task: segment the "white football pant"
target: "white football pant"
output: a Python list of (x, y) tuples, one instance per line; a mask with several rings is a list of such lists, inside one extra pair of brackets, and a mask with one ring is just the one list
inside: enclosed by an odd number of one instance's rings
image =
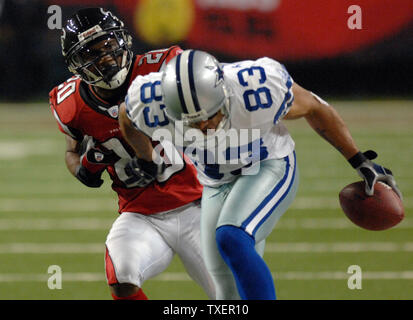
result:
[(213, 283), (204, 263), (201, 252), (200, 233), (200, 222), (201, 210), (199, 204), (192, 203), (186, 206), (164, 213), (150, 215), (128, 212), (122, 213), (115, 221), (107, 237), (106, 244), (107, 249), (105, 263), (108, 284), (121, 283), (133, 284), (141, 288), (145, 281), (158, 275), (166, 269), (171, 262), (175, 253), (177, 253), (190, 277), (202, 287), (210, 299), (215, 299), (215, 291)]

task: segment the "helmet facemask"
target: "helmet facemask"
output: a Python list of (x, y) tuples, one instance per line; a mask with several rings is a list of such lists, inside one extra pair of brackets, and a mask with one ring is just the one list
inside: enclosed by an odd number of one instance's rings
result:
[(127, 77), (132, 60), (132, 53), (130, 49), (131, 43), (130, 35), (124, 30), (112, 30), (114, 31), (97, 34), (81, 42), (74, 48), (69, 53), (66, 60), (70, 71), (81, 76), (86, 83), (106, 89), (115, 89), (121, 86)]

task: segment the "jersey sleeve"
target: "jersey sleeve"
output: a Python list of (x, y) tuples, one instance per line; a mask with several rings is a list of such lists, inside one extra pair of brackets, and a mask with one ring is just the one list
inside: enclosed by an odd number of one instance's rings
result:
[(164, 66), (165, 65), (176, 56), (182, 53), (184, 51), (178, 46), (173, 46), (169, 48), (163, 64), (161, 67), (161, 71)]
[(150, 73), (149, 75), (143, 76), (139, 76), (134, 80), (129, 88), (125, 101), (127, 115), (132, 122), (136, 129), (140, 130), (149, 137), (154, 138), (155, 132), (158, 129), (165, 129), (170, 130), (172, 125), (165, 113), (161, 89), (161, 81), (162, 73)]
[(273, 60), (275, 64), (275, 69), (277, 73), (278, 73), (280, 77), (278, 77), (279, 85), (281, 92), (282, 92), (281, 97), (283, 99), (277, 112), (272, 122), (276, 123), (284, 117), (289, 111), (294, 101), (294, 96), (292, 88), (294, 81), (291, 76), (283, 65)]
[(164, 69), (165, 65), (172, 59), (183, 51), (179, 46), (174, 46), (164, 49), (160, 49), (147, 52), (137, 57), (137, 61), (136, 66), (134, 71), (133, 80), (139, 75), (144, 75), (148, 74), (152, 72), (158, 72)]
[(292, 105), (294, 100), (294, 96), (292, 90), (292, 86), (294, 82), (292, 78), (284, 66), (278, 62), (270, 58), (262, 58), (256, 61), (258, 64), (263, 66), (266, 72), (268, 84), (268, 87), (271, 92), (272, 99), (273, 104), (271, 107), (273, 113), (271, 118), (273, 123), (275, 124), (281, 120), (289, 111)]
[(69, 80), (54, 88), (50, 91), (49, 96), (49, 102), (52, 113), (56, 120), (60, 131), (78, 141), (82, 141), (83, 135), (80, 130), (76, 129), (74, 124), (76, 117), (76, 91), (78, 90), (77, 85), (76, 78), (70, 78)]

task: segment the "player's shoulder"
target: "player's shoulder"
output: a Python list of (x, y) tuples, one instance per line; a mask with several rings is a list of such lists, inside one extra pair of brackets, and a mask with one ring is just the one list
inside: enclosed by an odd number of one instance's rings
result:
[(73, 76), (68, 79), (59, 85), (54, 87), (49, 93), (49, 103), (51, 108), (54, 115), (58, 117), (61, 122), (65, 123), (69, 123), (75, 118), (79, 108), (81, 100), (80, 95), (79, 88), (81, 80), (79, 76)]
[[(145, 103), (151, 102), (155, 97), (157, 93), (159, 93), (160, 87), (162, 76), (162, 72), (152, 72), (147, 74), (139, 75), (134, 79), (128, 89), (127, 94), (129, 101), (135, 100), (136, 102), (141, 101)], [(158, 99), (155, 100), (158, 101)]]
[(179, 46), (175, 45), (168, 48), (159, 49), (150, 51), (142, 54), (136, 55), (134, 64), (133, 69), (134, 74), (133, 79), (138, 75), (147, 74), (151, 72), (157, 72), (163, 69), (163, 68), (170, 60), (183, 51)]
[(261, 124), (276, 123), (287, 113), (293, 101), (292, 85), (293, 81), (286, 69), (281, 63), (271, 58), (265, 57), (255, 60), (246, 60), (230, 64), (223, 65), (224, 75), (230, 91), (232, 95), (231, 101), (231, 116), (243, 125), (253, 125), (260, 126)]
[(245, 60), (232, 63), (226, 63), (220, 64), (224, 70), (224, 74), (229, 77), (239, 81), (241, 85), (248, 81), (242, 81), (246, 78), (254, 76), (260, 77), (260, 81), (264, 81), (267, 77), (275, 77), (285, 81), (292, 80), (292, 79), (288, 72), (283, 64), (276, 60), (268, 57), (264, 57), (254, 60)]
[(136, 56), (140, 59), (138, 59), (138, 63), (141, 64), (148, 61), (143, 60), (147, 60), (151, 61), (151, 59), (161, 59), (160, 57), (166, 58), (168, 56), (172, 56), (172, 57), (179, 54), (183, 52), (183, 48), (182, 50), (178, 45), (173, 45), (173, 46), (166, 48), (157, 49), (149, 51), (139, 55)]
[(151, 114), (155, 115), (161, 112), (163, 99), (161, 89), (162, 72), (152, 72), (145, 75), (138, 75), (133, 81), (129, 88), (125, 99), (126, 111), (129, 117), (130, 118), (135, 121), (142, 116), (143, 112), (146, 119)]

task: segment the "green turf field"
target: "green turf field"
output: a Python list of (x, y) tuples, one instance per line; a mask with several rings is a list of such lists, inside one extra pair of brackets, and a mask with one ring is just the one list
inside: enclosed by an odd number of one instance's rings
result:
[[(351, 224), (339, 208), (338, 193), (344, 186), (359, 179), (356, 173), (336, 151), (320, 138), (302, 121), (286, 122), (296, 142), (301, 181), (297, 198), (293, 206), (283, 217), (267, 241), (265, 258), (274, 274), (278, 299), (413, 299), (413, 219), (410, 215), (413, 207), (413, 173), (411, 169), (413, 154), (413, 101), (392, 101), (348, 102), (338, 101), (333, 103), (346, 121), (361, 150), (371, 148), (379, 153), (379, 163), (392, 169), (405, 198), (406, 218), (399, 226), (391, 230), (379, 232), (365, 231)], [(0, 299), (111, 299), (104, 277), (104, 242), (108, 231), (117, 214), (116, 195), (111, 191), (108, 179), (101, 189), (95, 190), (83, 186), (69, 174), (64, 163), (65, 144), (47, 104), (31, 105), (0, 104), (0, 133)], [(145, 283), (143, 288), (150, 299), (207, 299), (201, 289), (187, 277), (179, 261), (175, 259), (169, 268), (161, 275)], [(48, 289), (48, 267), (56, 264), (62, 269), (62, 289)], [(348, 267), (356, 264), (362, 269), (362, 289), (348, 289)]]

